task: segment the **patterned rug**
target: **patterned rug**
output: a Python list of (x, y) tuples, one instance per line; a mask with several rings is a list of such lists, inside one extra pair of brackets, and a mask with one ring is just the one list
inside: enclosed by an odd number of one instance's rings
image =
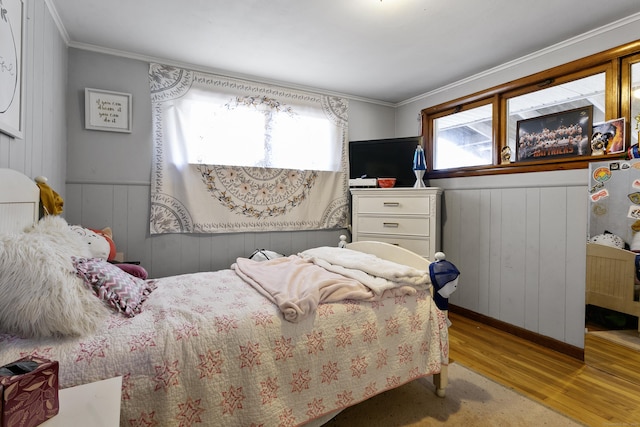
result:
[(536, 426), (567, 427), (583, 425), (557, 412), (458, 364), (454, 363), (449, 366), (449, 382), (444, 399), (437, 397), (430, 377), (420, 379), (374, 397), (354, 407), (346, 409), (324, 426), (330, 427), (398, 427), (463, 426), (467, 427), (480, 426)]

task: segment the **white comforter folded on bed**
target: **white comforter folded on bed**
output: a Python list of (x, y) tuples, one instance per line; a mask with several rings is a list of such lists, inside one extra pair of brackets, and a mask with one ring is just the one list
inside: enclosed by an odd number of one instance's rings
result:
[(431, 283), (428, 271), (417, 269), (380, 258), (374, 255), (352, 250), (346, 248), (330, 247), (326, 246), (310, 249), (300, 253), (299, 256), (312, 262), (326, 269), (358, 280), (370, 287), (375, 293), (380, 294), (385, 290), (396, 287), (400, 284), (412, 285), (422, 289)]
[(375, 256), (347, 249), (326, 247), (307, 251), (300, 254), (261, 262), (239, 257), (231, 268), (242, 278), (279, 307), (285, 319), (292, 322), (298, 322), (308, 317), (316, 311), (318, 304), (349, 300), (374, 301), (390, 297), (415, 294), (418, 289), (427, 289), (429, 282), (428, 273), (381, 259)]

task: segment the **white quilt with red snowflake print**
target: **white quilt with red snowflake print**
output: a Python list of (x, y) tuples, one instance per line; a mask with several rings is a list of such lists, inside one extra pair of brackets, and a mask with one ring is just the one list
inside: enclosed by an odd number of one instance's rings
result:
[(319, 305), (316, 314), (296, 324), (284, 320), (278, 307), (240, 279), (231, 269), (161, 278), (138, 315), (131, 319), (115, 312), (93, 336), (60, 340), (25, 340), (9, 335), (0, 335), (0, 366), (30, 354), (59, 361), (60, 388), (64, 388), (123, 375), (121, 426), (297, 426), (336, 410), (353, 405), (374, 395), (422, 376), (438, 372), (442, 364), (448, 361), (448, 337), (445, 315), (437, 309), (427, 290), (414, 295), (390, 298), (375, 302), (344, 302)]

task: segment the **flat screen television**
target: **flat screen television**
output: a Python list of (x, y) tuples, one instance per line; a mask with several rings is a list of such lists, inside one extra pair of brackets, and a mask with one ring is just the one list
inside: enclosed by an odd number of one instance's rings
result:
[(396, 177), (395, 187), (413, 187), (416, 181), (415, 175), (412, 168), (415, 149), (420, 143), (420, 137), (412, 137), (354, 141), (349, 141), (349, 157), (350, 179), (364, 178)]

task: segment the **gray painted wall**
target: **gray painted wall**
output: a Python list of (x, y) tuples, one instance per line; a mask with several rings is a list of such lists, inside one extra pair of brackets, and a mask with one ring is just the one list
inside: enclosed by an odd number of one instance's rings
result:
[[(346, 230), (257, 233), (239, 233), (204, 235), (148, 235), (149, 199), (152, 149), (151, 130), (151, 112), (147, 62), (78, 49), (69, 48), (68, 118), (67, 193), (65, 215), (69, 222), (95, 228), (112, 227), (118, 250), (124, 252), (128, 261), (140, 261), (153, 277), (226, 268), (239, 256), (247, 256), (257, 248), (265, 248), (288, 254), (297, 252), (312, 246), (337, 244), (340, 234), (345, 234)], [(133, 129), (131, 134), (88, 130), (84, 129), (84, 91), (86, 87), (130, 93), (133, 99)], [(349, 139), (385, 138), (394, 136), (395, 112), (393, 107), (351, 99), (349, 107)]]
[(67, 69), (67, 47), (44, 1), (40, 0), (24, 0), (24, 9), (26, 14), (23, 64), (24, 74), (25, 95), (23, 101), (24, 108), (23, 139), (16, 139), (0, 133), (0, 167), (15, 169), (31, 177), (42, 175), (48, 177), (50, 183), (64, 198), (65, 192), (66, 166), (66, 114), (65, 110)]

